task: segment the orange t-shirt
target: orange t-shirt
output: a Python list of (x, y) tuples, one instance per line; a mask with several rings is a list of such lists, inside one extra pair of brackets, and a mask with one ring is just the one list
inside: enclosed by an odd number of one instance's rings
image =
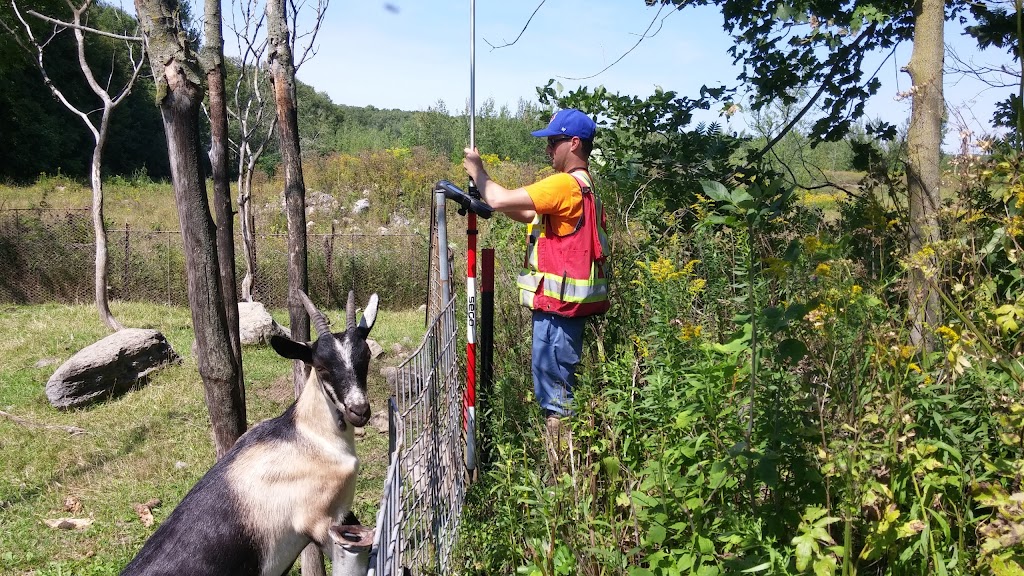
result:
[(537, 214), (549, 217), (556, 234), (563, 236), (572, 232), (576, 228), (578, 221), (582, 215), (582, 196), (579, 183), (573, 176), (567, 173), (557, 173), (525, 187), (526, 191), (532, 199)]

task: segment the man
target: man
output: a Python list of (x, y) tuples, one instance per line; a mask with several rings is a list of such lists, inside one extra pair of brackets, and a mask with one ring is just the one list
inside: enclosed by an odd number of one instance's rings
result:
[(495, 210), (527, 224), (527, 253), (522, 271), (517, 278), (521, 304), (533, 310), (532, 373), (536, 398), (545, 414), (549, 442), (560, 445), (561, 418), (571, 415), (576, 366), (580, 360), (585, 318), (608, 310), (608, 288), (605, 265), (608, 253), (604, 211), (593, 190), (593, 181), (588, 169), (597, 124), (588, 116), (577, 109), (565, 109), (554, 113), (547, 128), (532, 132), (533, 137), (547, 137), (547, 152), (557, 173), (525, 187), (509, 190), (490, 179), (476, 149), (465, 148), (464, 167), (485, 201)]

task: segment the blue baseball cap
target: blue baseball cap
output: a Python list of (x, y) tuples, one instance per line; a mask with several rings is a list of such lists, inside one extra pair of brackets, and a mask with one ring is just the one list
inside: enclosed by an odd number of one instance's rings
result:
[(553, 115), (547, 128), (535, 131), (531, 133), (534, 137), (563, 136), (574, 136), (584, 140), (593, 138), (597, 128), (596, 124), (589, 116), (577, 109), (566, 109), (558, 111)]

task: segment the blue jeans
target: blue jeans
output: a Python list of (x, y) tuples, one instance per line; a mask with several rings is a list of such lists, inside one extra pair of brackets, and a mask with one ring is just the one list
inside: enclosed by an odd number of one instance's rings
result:
[(581, 356), (585, 318), (567, 318), (538, 311), (533, 311), (532, 371), (535, 396), (546, 414), (568, 415), (572, 413), (573, 389), (576, 382), (576, 368)]

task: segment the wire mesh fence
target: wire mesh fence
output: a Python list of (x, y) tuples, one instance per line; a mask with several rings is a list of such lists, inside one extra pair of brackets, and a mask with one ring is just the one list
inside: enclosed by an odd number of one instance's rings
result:
[(449, 565), (456, 542), (466, 487), (466, 475), (463, 432), (463, 395), (465, 391), (458, 370), (455, 299), (452, 298), (428, 328), (421, 345), (398, 369), (391, 409), (393, 449), (383, 497), (378, 515), (373, 572), (375, 576), (401, 575), (405, 568), (412, 573), (449, 573)]
[[(90, 210), (7, 209), (0, 212), (0, 267), (5, 273), (0, 279), (0, 302), (30, 304), (49, 302), (89, 302), (94, 299), (95, 243)], [(390, 306), (397, 308), (418, 306), (426, 300), (428, 276), (427, 238), (417, 234), (388, 234), (382, 235), (331, 233), (307, 235), (309, 294), (317, 301), (344, 307), (349, 289), (354, 291), (361, 302), (373, 292), (388, 292)], [(185, 263), (179, 231), (143, 230), (126, 227), (107, 230), (108, 268), (108, 298), (115, 300), (158, 302), (173, 305), (188, 306)], [(286, 307), (288, 287), (287, 265), (288, 243), (286, 234), (265, 234), (256, 236), (257, 267), (253, 284), (253, 297), (269, 307)], [(239, 285), (246, 270), (240, 243), (236, 247), (236, 274)]]

